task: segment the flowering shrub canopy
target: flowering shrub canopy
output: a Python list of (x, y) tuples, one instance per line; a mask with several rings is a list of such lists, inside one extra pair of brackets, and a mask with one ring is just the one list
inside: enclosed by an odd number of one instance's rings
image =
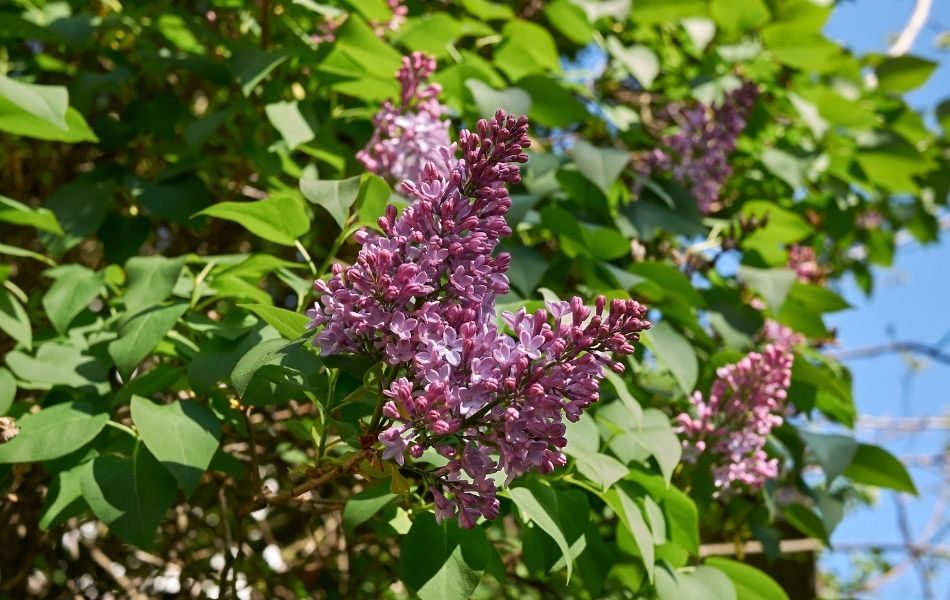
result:
[[(915, 57), (857, 56), (820, 33), (833, 7), (808, 0), (462, 2), (224, 0), (134, 3), (22, 2), (0, 9), (0, 225), (0, 490), (0, 517), (10, 542), (0, 548), (0, 597), (308, 597), (460, 599), (470, 597), (816, 598), (815, 577), (786, 570), (777, 541), (805, 536), (826, 545), (844, 512), (876, 486), (914, 494), (915, 486), (896, 457), (843, 433), (857, 420), (848, 369), (827, 352), (837, 341), (824, 316), (849, 306), (835, 291), (842, 277), (852, 277), (870, 294), (873, 266), (891, 264), (899, 235), (935, 242), (947, 196), (947, 106), (932, 121), (908, 105), (902, 95), (925, 82), (936, 65)], [(708, 551), (760, 541), (763, 571)]]

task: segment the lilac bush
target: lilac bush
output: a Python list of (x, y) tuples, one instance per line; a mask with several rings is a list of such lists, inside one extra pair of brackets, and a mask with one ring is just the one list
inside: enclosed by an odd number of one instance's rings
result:
[(438, 101), (441, 88), (438, 84), (426, 84), (426, 80), (436, 68), (436, 60), (420, 52), (415, 52), (403, 59), (403, 64), (396, 74), (401, 90), (397, 105), (391, 100), (385, 101), (373, 120), (375, 129), (369, 142), (357, 155), (358, 160), (370, 171), (390, 181), (419, 180), (426, 165), (432, 164), (441, 169), (445, 159), (440, 154), (440, 149), (450, 144), (449, 133), (450, 120), (443, 118), (447, 109)]
[(479, 517), (494, 518), (498, 510), (494, 474), (503, 472), (507, 483), (528, 471), (549, 472), (566, 463), (564, 417), (577, 422), (585, 408), (596, 401), (604, 366), (620, 373), (624, 366), (609, 356), (632, 354), (639, 332), (649, 327), (644, 307), (634, 301), (597, 298), (592, 310), (577, 296), (568, 301), (548, 302), (546, 311), (506, 313), (503, 321), (514, 337), (499, 329), (495, 315), (495, 298), (508, 292), (509, 254), (492, 255), (500, 239), (512, 233), (504, 218), (511, 204), (506, 185), (520, 181), (518, 164), (526, 161), (527, 121), (498, 111), (492, 120), (480, 120), (475, 131), (462, 131), (457, 145), (439, 148), (439, 163), (426, 163), (417, 179), (404, 181), (400, 189), (413, 202), (398, 216), (394, 205), (379, 219), (380, 235), (361, 231), (356, 238), (362, 246), (355, 263), (347, 269), (335, 264), (330, 281), (314, 283), (320, 299), (308, 313), (311, 327), (322, 327), (313, 340), (324, 355), (343, 352), (367, 355), (388, 365), (378, 438), (385, 448), (382, 457), (406, 465), (407, 454), (418, 460), (429, 447), (449, 460), (446, 465), (425, 473), (440, 521), (457, 516), (462, 527), (473, 527)]

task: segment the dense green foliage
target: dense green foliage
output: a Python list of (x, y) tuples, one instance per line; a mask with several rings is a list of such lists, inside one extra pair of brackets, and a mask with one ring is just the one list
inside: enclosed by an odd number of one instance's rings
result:
[[(936, 65), (914, 57), (855, 56), (820, 34), (832, 7), (800, 0), (625, 0), (408, 2), (409, 20), (378, 37), (372, 25), (392, 18), (385, 1), (211, 0), (204, 2), (15, 2), (0, 9), (0, 357), (0, 414), (14, 418), (20, 433), (0, 447), (0, 519), (7, 542), (0, 550), (0, 594), (61, 596), (96, 589), (159, 595), (174, 578), (185, 595), (234, 591), (244, 597), (509, 597), (784, 598), (775, 581), (736, 560), (700, 558), (700, 543), (757, 539), (774, 559), (781, 537), (829, 538), (856, 489), (872, 485), (913, 493), (915, 486), (894, 456), (847, 436), (811, 433), (814, 420), (852, 427), (856, 417), (848, 370), (820, 351), (835, 338), (821, 316), (849, 306), (826, 285), (800, 282), (786, 266), (793, 243), (814, 249), (828, 281), (850, 273), (869, 291), (872, 265), (890, 264), (899, 230), (932, 242), (948, 190), (946, 128), (935, 134), (901, 96), (927, 80)], [(399, 92), (394, 77), (402, 56), (416, 49), (432, 54), (454, 126), (468, 126), (499, 108), (529, 115), (533, 145), (509, 214), (512, 294), (500, 300), (508, 310), (574, 294), (634, 298), (649, 306), (654, 326), (622, 376), (609, 375), (599, 403), (569, 431), (569, 466), (550, 475), (525, 477), (502, 492), (501, 516), (470, 530), (435, 522), (426, 490), (412, 471), (379, 459), (369, 422), (378, 402), (380, 369), (343, 357), (322, 360), (307, 342), (303, 309), (312, 302), (311, 282), (354, 257), (353, 232), (374, 225), (388, 201), (401, 202), (389, 185), (356, 162), (381, 102)], [(769, 438), (768, 451), (782, 460), (781, 476), (759, 493), (715, 499), (708, 464), (684, 462), (672, 421), (695, 390), (707, 391), (717, 368), (760, 346), (763, 321), (774, 319), (808, 338), (795, 352), (788, 420)], [(687, 190), (659, 174), (648, 179), (636, 167), (675, 123), (667, 107), (717, 103), (743, 80), (756, 83), (761, 93), (730, 162), (734, 170), (711, 213), (702, 216)], [(589, 44), (604, 50), (604, 75), (587, 82), (568, 63)], [(347, 13), (332, 42), (315, 43), (312, 34)], [(266, 497), (308, 482), (317, 484), (311, 498)]]

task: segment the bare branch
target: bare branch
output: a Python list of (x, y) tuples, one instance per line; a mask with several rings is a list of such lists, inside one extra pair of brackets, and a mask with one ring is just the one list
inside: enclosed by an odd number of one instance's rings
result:
[(934, 600), (935, 598), (930, 579), (929, 569), (925, 563), (919, 559), (923, 556), (916, 547), (911, 533), (909, 521), (906, 508), (906, 501), (903, 496), (894, 493), (893, 497), (898, 516), (898, 525), (904, 545), (909, 557), (919, 576), (923, 597), (927, 600)]
[(364, 459), (371, 455), (372, 451), (368, 450), (363, 450), (352, 455), (343, 462), (328, 469), (314, 474), (311, 478), (287, 491), (274, 495), (260, 494), (254, 498), (250, 504), (239, 511), (237, 516), (242, 517), (261, 509), (269, 505), (273, 506), (286, 503), (303, 494), (313, 490), (349, 472)]
[(911, 353), (925, 356), (943, 364), (950, 365), (950, 355), (943, 352), (940, 348), (915, 341), (898, 341), (881, 345), (829, 353), (827, 354), (836, 360), (843, 361), (871, 358), (892, 353)]
[(887, 52), (888, 56), (900, 56), (906, 53), (912, 48), (914, 43), (927, 21), (932, 5), (932, 0), (917, 0), (910, 17), (907, 23)]

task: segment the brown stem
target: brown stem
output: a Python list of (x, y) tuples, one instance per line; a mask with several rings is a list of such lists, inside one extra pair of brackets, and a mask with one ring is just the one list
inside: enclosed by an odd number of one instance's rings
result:
[(306, 481), (284, 492), (274, 495), (259, 494), (250, 504), (238, 512), (238, 516), (242, 517), (268, 506), (275, 506), (283, 504), (303, 494), (313, 490), (349, 472), (358, 465), (358, 463), (372, 454), (372, 450), (363, 450), (352, 455), (341, 464), (335, 465), (324, 471), (319, 472)]

